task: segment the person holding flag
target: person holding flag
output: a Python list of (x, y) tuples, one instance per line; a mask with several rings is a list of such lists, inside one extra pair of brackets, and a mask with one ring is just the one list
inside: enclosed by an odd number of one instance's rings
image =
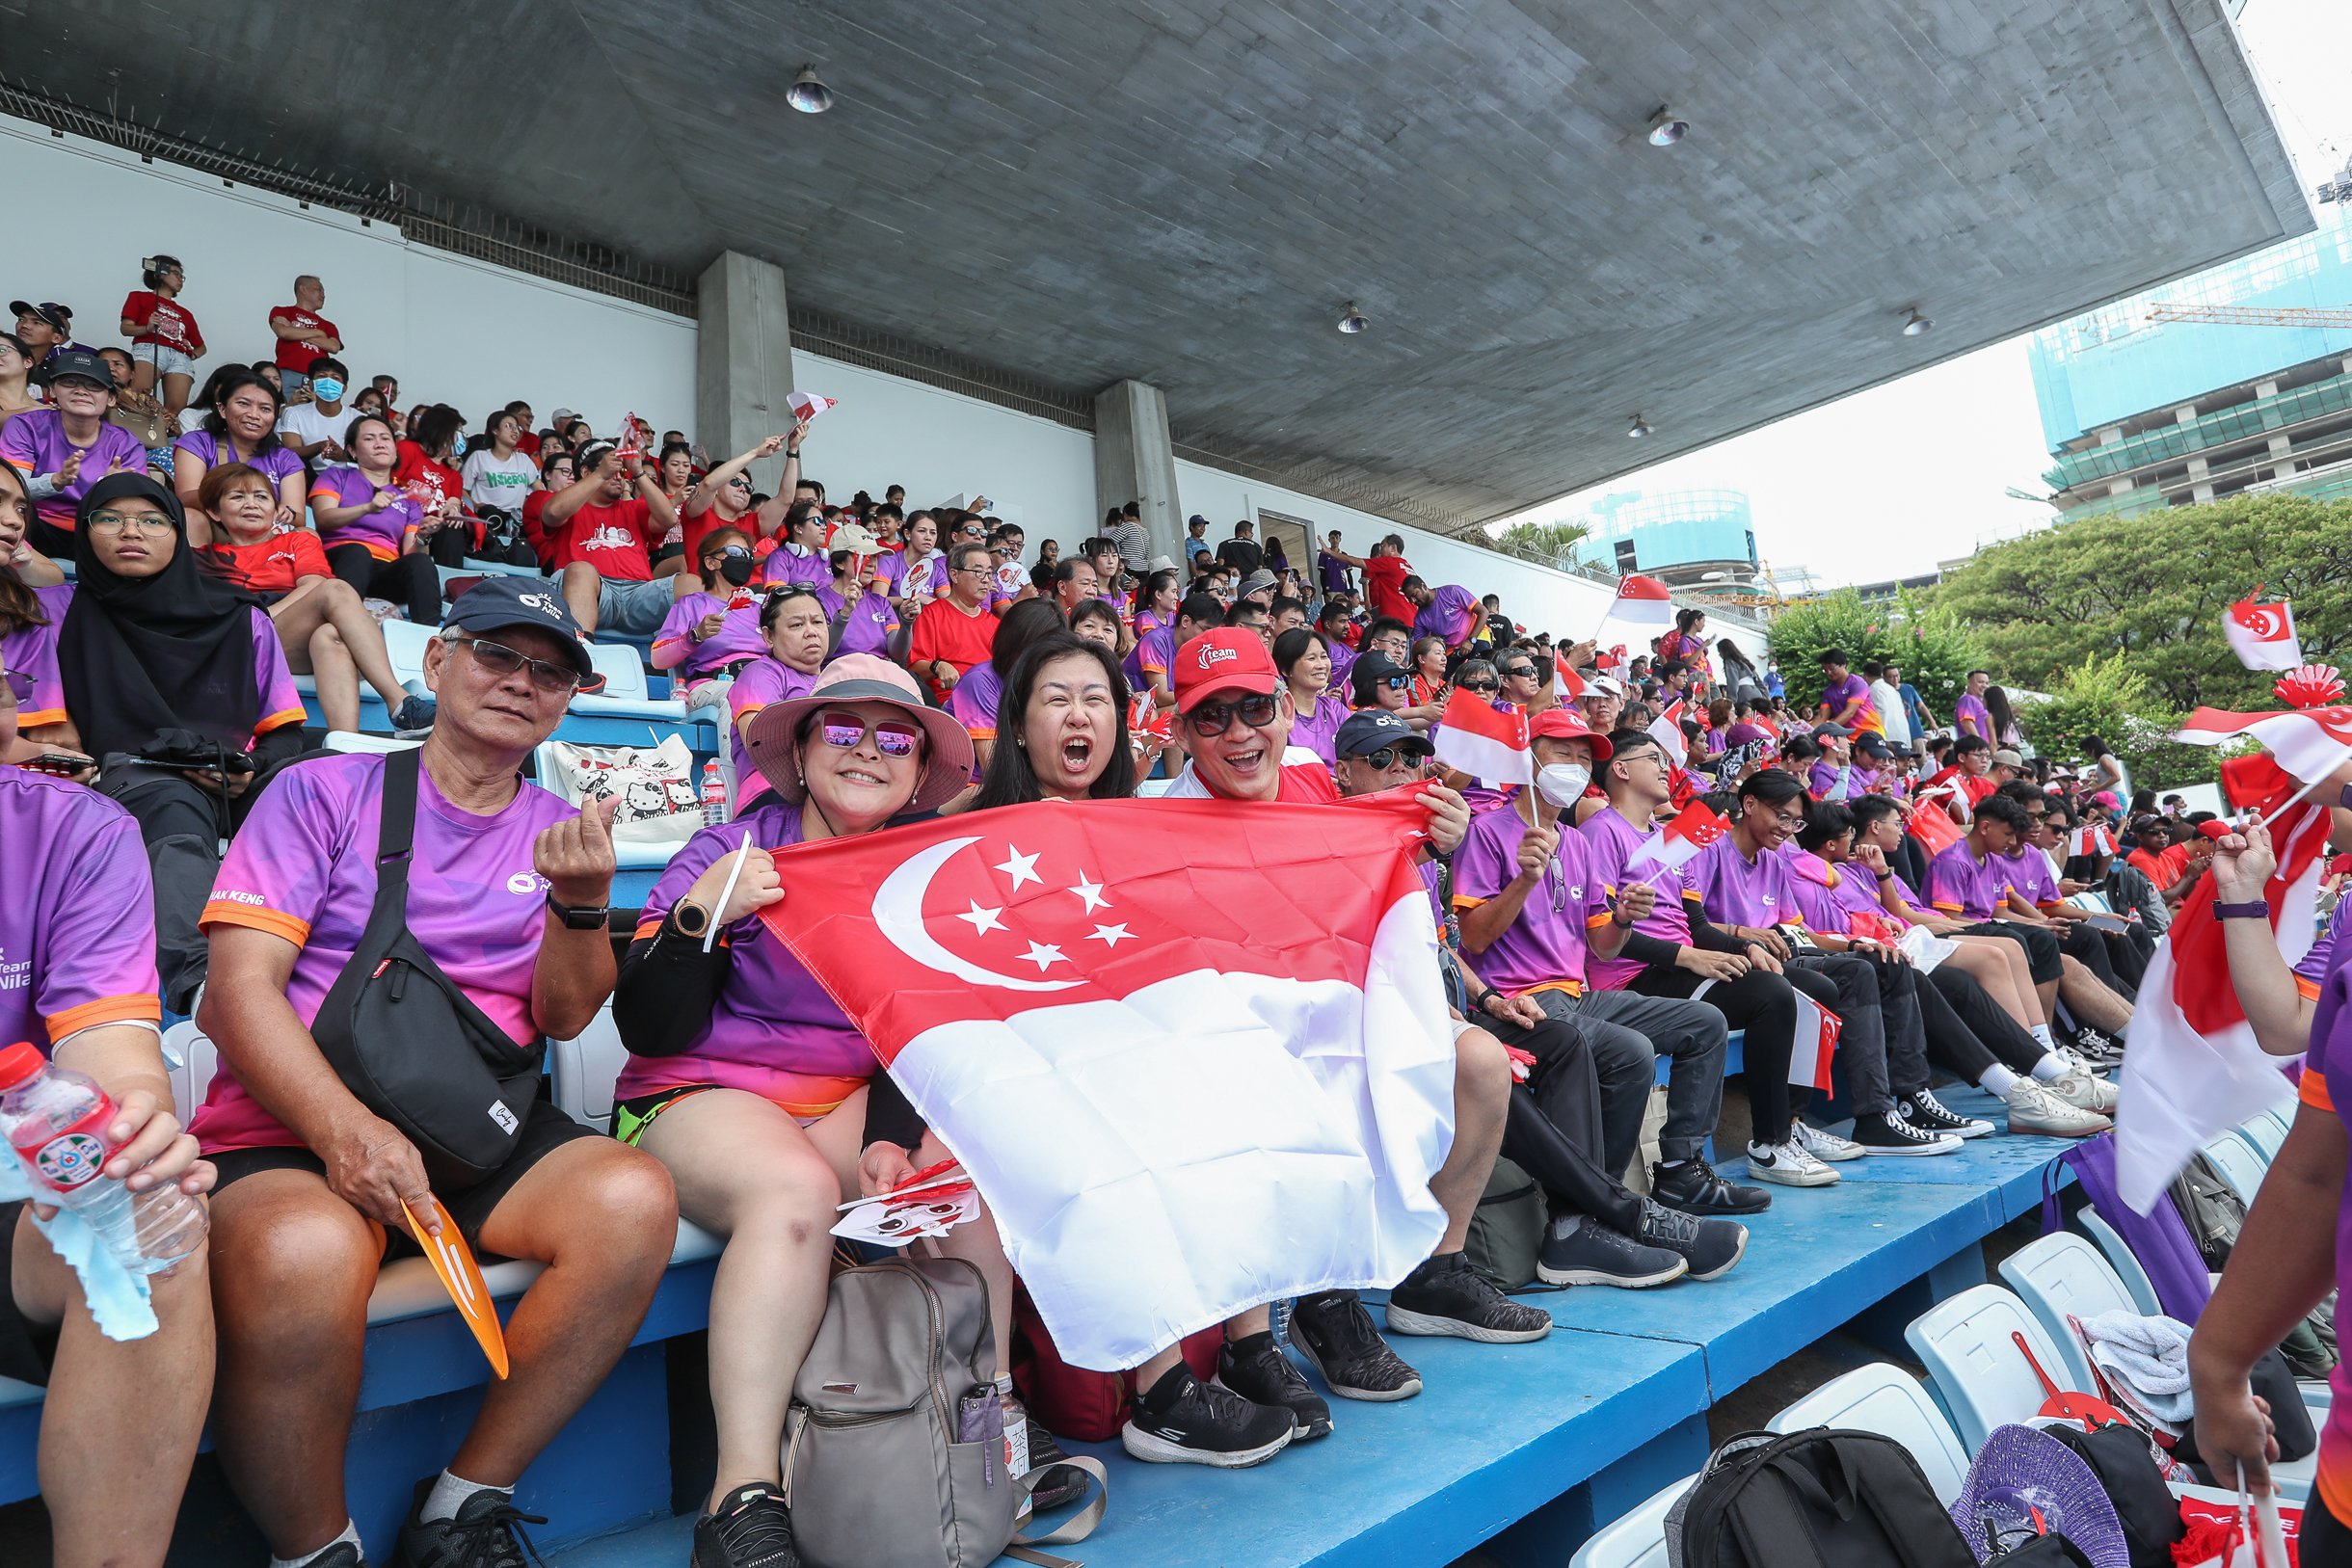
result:
[[(1810, 1168), (1794, 1155), (1830, 1162), (1873, 1155), (1930, 1156), (1957, 1152), (1961, 1141), (1947, 1132), (1927, 1130), (1900, 1113), (1897, 1097), (1911, 1101), (1929, 1082), (1912, 970), (1897, 949), (1870, 938), (1843, 937), (1806, 928), (1797, 888), (1794, 863), (1784, 849), (1806, 821), (1804, 786), (1790, 773), (1768, 768), (1742, 782), (1731, 828), (1695, 862), (1703, 912), (1733, 938), (1756, 943), (1784, 967), (1818, 970), (1837, 988), (1838, 1044), (1856, 1110), (1854, 1138), (1847, 1140), (1796, 1118), (1789, 1143), (1751, 1153), (1751, 1173), (1768, 1181), (1784, 1162), (1806, 1175)], [(1804, 1063), (1806, 1040), (1799, 1036), (1797, 1063)]]
[(1593, 971), (1595, 962), (1617, 958), (1634, 927), (1659, 901), (1654, 886), (1628, 884), (1614, 897), (1593, 864), (1591, 842), (1564, 817), (1585, 796), (1593, 764), (1610, 762), (1610, 738), (1592, 733), (1572, 708), (1555, 708), (1529, 721), (1535, 788), (1517, 792), (1508, 809), (1479, 813), (1455, 859), (1453, 903), (1460, 917), (1463, 953), (1491, 983), (1509, 993), (1537, 997), (1549, 1017), (1573, 1020), (1590, 1041), (1602, 1086), (1609, 1169), (1624, 1170), (1637, 1154), (1640, 1123), (1660, 1054), (1670, 1058), (1668, 1119), (1660, 1140), (1663, 1172), (1673, 1176), (1659, 1201), (1701, 1214), (1750, 1213), (1766, 1207), (1767, 1195), (1725, 1183), (1704, 1163), (1703, 1147), (1719, 1117), (1727, 1033), (1723, 1013), (1702, 1003), (1606, 988)]

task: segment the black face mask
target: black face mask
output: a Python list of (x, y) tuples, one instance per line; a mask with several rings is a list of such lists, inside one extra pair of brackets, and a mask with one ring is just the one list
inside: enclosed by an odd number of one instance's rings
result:
[(747, 585), (753, 577), (756, 562), (747, 554), (729, 553), (723, 560), (719, 569), (720, 575), (731, 585), (740, 587)]

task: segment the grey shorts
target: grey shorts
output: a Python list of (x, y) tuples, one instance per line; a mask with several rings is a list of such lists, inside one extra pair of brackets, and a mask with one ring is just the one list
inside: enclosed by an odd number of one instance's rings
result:
[(606, 578), (601, 580), (598, 615), (599, 628), (647, 636), (658, 630), (676, 601), (671, 580), (665, 577), (640, 581)]

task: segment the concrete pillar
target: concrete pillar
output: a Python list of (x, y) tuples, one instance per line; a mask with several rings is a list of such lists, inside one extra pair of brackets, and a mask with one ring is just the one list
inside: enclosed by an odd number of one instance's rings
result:
[[(785, 396), (793, 386), (785, 273), (775, 264), (732, 251), (721, 253), (700, 276), (697, 294), (698, 332), (695, 439), (705, 445), (713, 463), (723, 462), (769, 436), (790, 430), (792, 417)], [(752, 477), (755, 491), (772, 492), (780, 480), (785, 460), (781, 455), (753, 465)]]
[(1163, 392), (1156, 386), (1127, 379), (1103, 389), (1096, 397), (1094, 447), (1097, 498), (1095, 517), (1086, 519), (1088, 534), (1096, 531), (1103, 515), (1131, 501), (1140, 501), (1141, 518), (1150, 535), (1150, 555), (1165, 555), (1182, 566), (1185, 530)]
[(2194, 403), (2175, 410), (2176, 425), (2185, 426), (2195, 423), (2199, 415)]

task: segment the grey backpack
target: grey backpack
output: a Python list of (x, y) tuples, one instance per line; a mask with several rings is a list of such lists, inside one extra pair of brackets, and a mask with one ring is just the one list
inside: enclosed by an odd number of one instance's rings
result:
[(1469, 1227), (1465, 1249), (1470, 1265), (1503, 1291), (1516, 1291), (1536, 1285), (1538, 1256), (1548, 1219), (1544, 1194), (1534, 1177), (1516, 1163), (1498, 1156)]
[[(1017, 1540), (1013, 1530), (1029, 1498), (1026, 1480), (1007, 1472), (1003, 1408), (994, 1388), (993, 1328), (985, 1286), (976, 1268), (962, 1260), (903, 1257), (838, 1273), (831, 1282), (826, 1315), (797, 1377), (787, 1426), (783, 1475), (799, 1552), (811, 1568), (985, 1568)], [(1100, 1498), (1042, 1542), (1082, 1539), (1101, 1516), (1105, 1500)], [(1100, 1465), (1083, 1458), (1069, 1461), (1103, 1480)]]

